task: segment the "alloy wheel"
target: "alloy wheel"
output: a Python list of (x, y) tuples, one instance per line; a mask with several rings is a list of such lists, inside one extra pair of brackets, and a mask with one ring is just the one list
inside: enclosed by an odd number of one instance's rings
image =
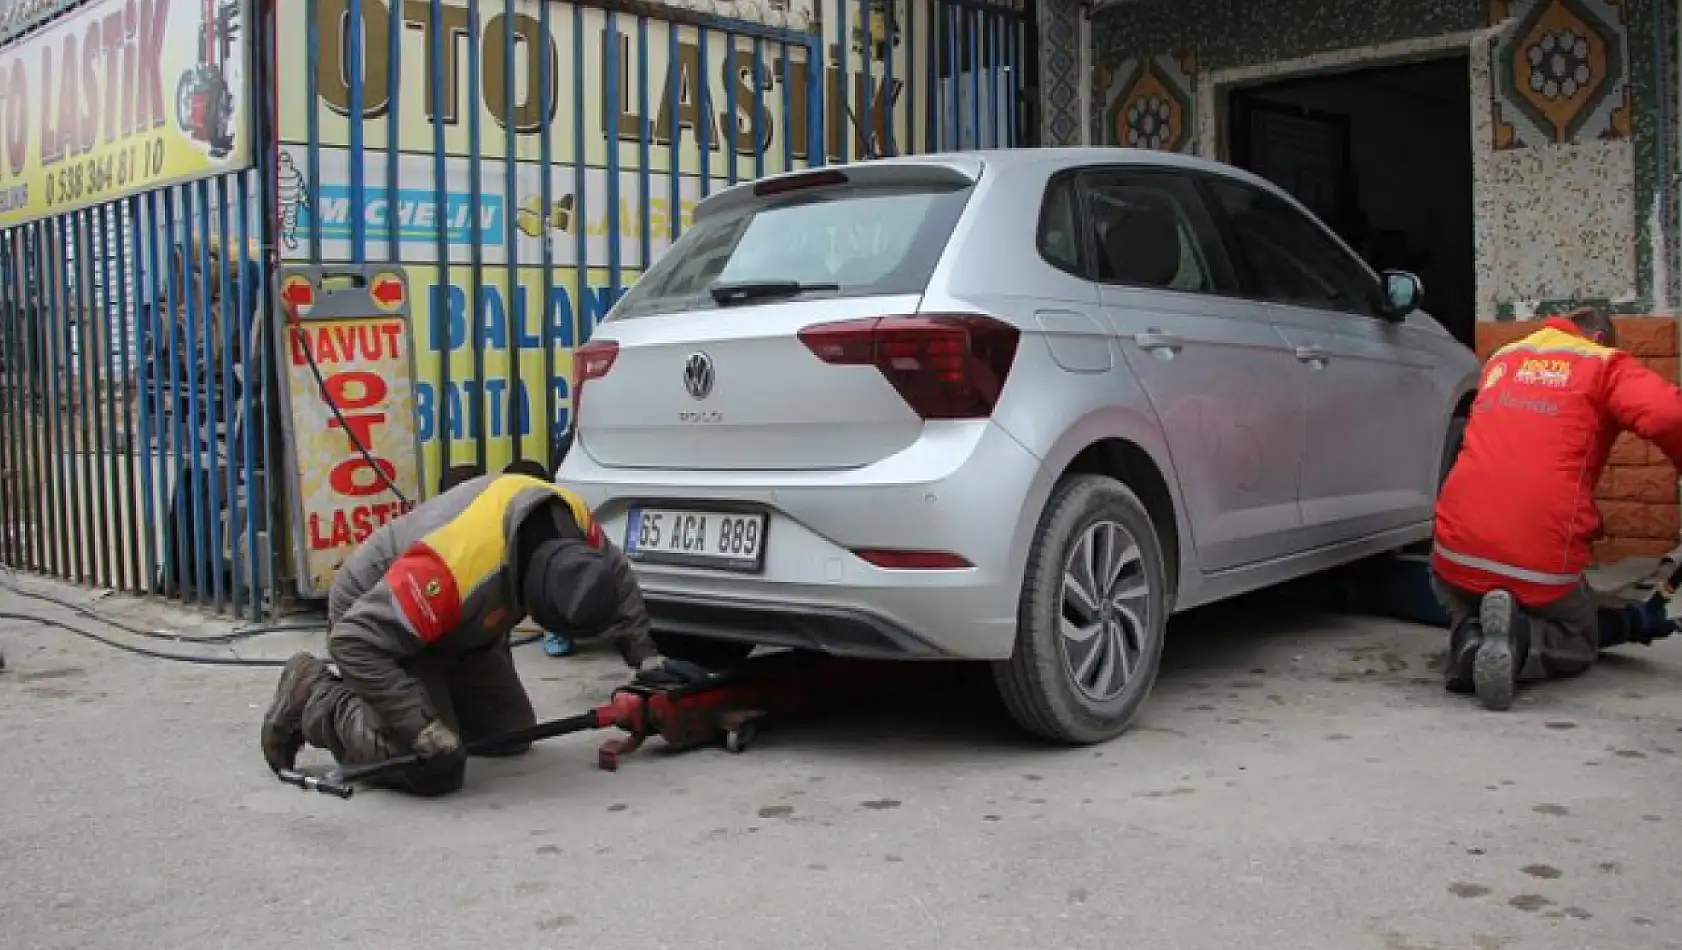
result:
[(1121, 695), (1141, 665), (1150, 623), (1149, 585), (1141, 549), (1127, 528), (1114, 521), (1099, 521), (1085, 528), (1070, 552), (1064, 570), (1059, 625), (1061, 651), (1069, 678), (1086, 697), (1102, 703)]

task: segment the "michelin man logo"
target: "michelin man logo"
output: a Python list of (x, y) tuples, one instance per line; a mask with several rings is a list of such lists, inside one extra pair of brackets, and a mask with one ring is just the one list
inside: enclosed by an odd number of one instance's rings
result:
[(282, 150), (279, 155), (278, 180), (278, 199), (282, 241), (289, 250), (294, 250), (298, 247), (297, 232), (302, 210), (310, 206), (310, 195), (308, 183), (296, 166), (289, 152)]

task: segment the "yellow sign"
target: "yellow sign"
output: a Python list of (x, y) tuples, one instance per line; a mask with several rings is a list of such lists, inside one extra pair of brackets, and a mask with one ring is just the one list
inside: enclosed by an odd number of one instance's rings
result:
[[(279, 330), (285, 343), (289, 439), (295, 480), (293, 529), (300, 591), (306, 596), (325, 595), (344, 560), (378, 528), (411, 509), (422, 493), (415, 427), (415, 393), (410, 332), (404, 315), (375, 313), (367, 293), (332, 294), (317, 286), (315, 311), (321, 319), (284, 320)], [(285, 281), (291, 286), (304, 278), (292, 276)]]
[(67, 212), (166, 185), (241, 170), (251, 162), (247, 0), (95, 0), (0, 53), (0, 228)]
[[(500, 0), (477, 8), (477, 50), (470, 50), (470, 3), (379, 0), (319, 0), (315, 5), (319, 55), (313, 58), (317, 102), (310, 102), (304, 78), (293, 71), (278, 89), (282, 141), (306, 142), (310, 110), (315, 108), (321, 145), (349, 146), (351, 111), (360, 99), (363, 147), (382, 156), (390, 141), (390, 112), (398, 113), (397, 146), (403, 153), (504, 159), (512, 129), (517, 162), (539, 162), (546, 132), (554, 163), (668, 172), (739, 181), (807, 165), (814, 137), (822, 138), (830, 160), (930, 150), (929, 46), (939, 27), (931, 2), (893, 2), (895, 26), (881, 39), (862, 46), (860, 13), (850, 13), (845, 28), (828, 17), (812, 24), (811, 42), (792, 29), (779, 38), (755, 37), (749, 27), (707, 29), (551, 0), (515, 0), (511, 17)], [(307, 46), (309, 4), (280, 3), (276, 13), (281, 49)], [(352, 21), (357, 14), (362, 80), (358, 89), (350, 59)], [(393, 14), (403, 25), (392, 50)], [(509, 30), (514, 33), (514, 61), (507, 60)], [(394, 58), (400, 73), (393, 85), (389, 73)], [(443, 65), (433, 63), (434, 48), (443, 50)], [(824, 128), (811, 128), (821, 108)], [(453, 40), (439, 45), (434, 29)], [(810, 71), (823, 70), (816, 85)]]
[[(415, 348), (415, 410), (425, 472), (444, 472), (443, 442), (448, 441), (451, 466), (474, 461), (480, 440), (486, 444), (488, 470), (497, 471), (518, 457), (548, 463), (554, 435), (565, 428), (570, 418), (572, 350), (587, 337), (637, 274), (622, 271), (618, 288), (613, 286), (607, 268), (592, 267), (583, 281), (574, 267), (549, 270), (547, 289), (542, 267), (521, 265), (512, 277), (506, 267), (486, 267), (477, 289), (467, 268), (451, 267), (447, 281), (434, 265), (411, 265), (405, 269), (409, 284)], [(546, 384), (546, 347), (554, 377)], [(482, 354), (476, 367), (475, 350)]]
[(278, 49), (311, 53), (282, 65), (274, 89), (279, 139), (276, 161), (277, 244), (286, 262), (403, 261), (407, 276), (415, 358), (415, 408), (428, 494), (436, 490), (438, 472), (478, 457), (494, 472), (516, 457), (548, 463), (553, 436), (569, 422), (571, 352), (644, 269), (661, 256), (707, 194), (765, 175), (873, 154), (903, 154), (997, 139), (1016, 103), (1018, 51), (1004, 28), (935, 0), (865, 0), (840, 8), (811, 0), (731, 5), (732, 15), (764, 17), (789, 28), (718, 23), (635, 4), (616, 13), (598, 4), (560, 0), (281, 0), (272, 6)]

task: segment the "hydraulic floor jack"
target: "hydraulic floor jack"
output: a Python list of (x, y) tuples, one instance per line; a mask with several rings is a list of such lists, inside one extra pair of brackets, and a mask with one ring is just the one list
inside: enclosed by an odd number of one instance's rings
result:
[[(598, 768), (616, 772), (620, 761), (657, 735), (674, 752), (721, 741), (731, 753), (745, 752), (763, 724), (788, 716), (810, 714), (841, 703), (854, 703), (936, 683), (951, 668), (929, 663), (864, 661), (795, 653), (779, 653), (749, 660), (740, 667), (701, 684), (677, 688), (657, 688), (634, 683), (615, 689), (606, 703), (582, 713), (536, 724), (532, 727), (464, 743), (464, 755), (483, 755), (573, 733), (615, 728), (627, 734), (604, 741), (597, 750)], [(281, 782), (348, 800), (354, 794), (354, 783), (392, 775), (420, 764), (417, 756), (408, 754), (373, 763), (337, 767), (319, 777), (293, 768), (276, 773)]]

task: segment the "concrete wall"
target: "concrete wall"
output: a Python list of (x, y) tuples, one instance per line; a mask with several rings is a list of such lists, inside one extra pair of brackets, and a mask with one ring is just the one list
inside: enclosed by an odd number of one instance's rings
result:
[(1367, 66), (1378, 62), (1470, 50), (1479, 319), (1498, 320), (1554, 312), (1578, 302), (1598, 302), (1628, 314), (1673, 313), (1676, 300), (1675, 177), (1677, 154), (1675, 43), (1676, 0), (1141, 0), (1098, 12), (1093, 27), (1092, 133), (1097, 144), (1135, 144), (1224, 158), (1223, 99), (1235, 84)]

